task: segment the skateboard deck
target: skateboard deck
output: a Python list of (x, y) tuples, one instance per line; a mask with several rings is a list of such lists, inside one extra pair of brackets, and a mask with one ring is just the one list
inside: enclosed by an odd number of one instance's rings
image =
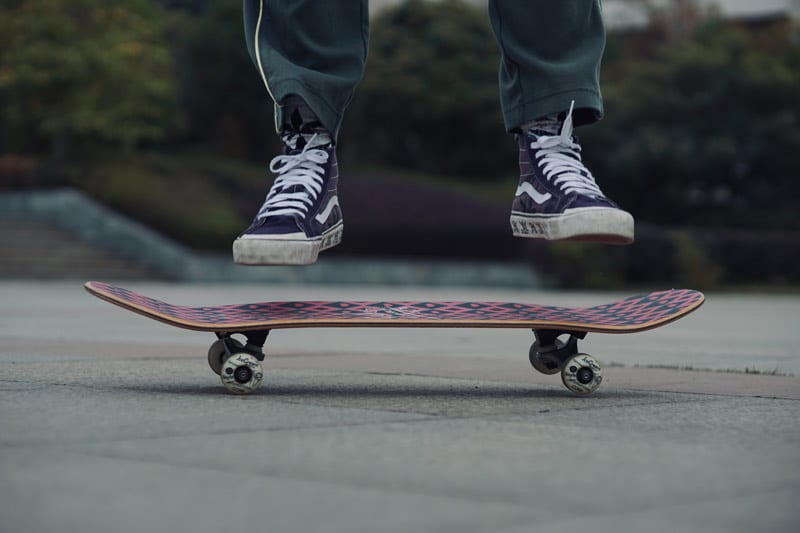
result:
[[(187, 306), (175, 305), (106, 283), (90, 281), (85, 284), (86, 290), (96, 297), (149, 318), (181, 328), (215, 333), (218, 339), (209, 351), (209, 363), (214, 371), (220, 374), (226, 387), (235, 392), (252, 392), (248, 390), (236, 390), (225, 382), (226, 361), (235, 359), (233, 355), (249, 356), (257, 364), (241, 364), (260, 373), (261, 349), (270, 330), (311, 327), (523, 328), (535, 330), (536, 340), (529, 355), (534, 368), (549, 374), (568, 368), (567, 360), (577, 355), (590, 356), (577, 353), (577, 340), (585, 337), (588, 332), (613, 333), (632, 333), (655, 328), (676, 320), (694, 311), (704, 302), (703, 294), (695, 290), (677, 289), (649, 293), (606, 304), (590, 307), (566, 307), (504, 302), (410, 301), (280, 301), (210, 306)], [(247, 345), (232, 339), (234, 334), (247, 337)], [(599, 387), (599, 364), (594, 372)], [(573, 389), (565, 380), (565, 385), (576, 392), (593, 392)], [(567, 341), (558, 340), (566, 335)]]

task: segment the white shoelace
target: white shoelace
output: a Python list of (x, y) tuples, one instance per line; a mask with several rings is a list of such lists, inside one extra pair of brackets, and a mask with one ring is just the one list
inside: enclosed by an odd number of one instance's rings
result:
[(295, 155), (280, 155), (273, 158), (270, 164), (270, 171), (278, 175), (265, 201), (256, 218), (262, 220), (272, 216), (297, 214), (304, 216), (322, 190), (324, 179), (324, 170), (323, 165), (328, 161), (329, 155), (325, 150), (311, 147), (314, 140), (313, 136), (301, 152)]
[(586, 196), (599, 197), (604, 196), (591, 173), (582, 162), (580, 153), (581, 149), (580, 145), (574, 142), (572, 136), (573, 125), (572, 114), (574, 105), (573, 101), (566, 119), (562, 125), (561, 131), (558, 136), (537, 136), (536, 140), (531, 143), (530, 148), (538, 150), (537, 159), (547, 179), (566, 193), (575, 192)]

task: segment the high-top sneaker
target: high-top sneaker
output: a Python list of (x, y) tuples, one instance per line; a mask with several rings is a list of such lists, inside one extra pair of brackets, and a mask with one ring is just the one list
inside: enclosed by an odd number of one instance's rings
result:
[(621, 209), (603, 194), (591, 173), (584, 165), (581, 159), (581, 147), (576, 136), (572, 135), (572, 118), (574, 101), (562, 123), (554, 117), (532, 123), (519, 136), (519, 156), (520, 180), (512, 207), (511, 224), (514, 236), (554, 240), (568, 239), (616, 244), (628, 244), (634, 240), (634, 219), (629, 213)]
[(305, 265), (315, 263), (319, 252), (340, 243), (343, 229), (342, 215), (337, 196), (338, 166), (332, 137), (321, 125), (314, 114), (299, 97), (289, 97), (284, 102), (285, 122), (282, 126), (283, 153), (271, 161), (270, 170), (277, 175), (264, 203), (251, 224), (232, 244), (235, 263), (251, 265)]

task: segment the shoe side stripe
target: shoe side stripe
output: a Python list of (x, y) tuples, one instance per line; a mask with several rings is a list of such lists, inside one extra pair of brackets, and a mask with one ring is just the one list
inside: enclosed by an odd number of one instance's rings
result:
[(525, 194), (529, 196), (532, 200), (538, 204), (541, 204), (549, 200), (553, 196), (549, 193), (541, 193), (534, 188), (533, 185), (528, 182), (522, 182), (518, 187), (516, 191), (515, 196), (519, 196)]
[(327, 220), (335, 207), (339, 206), (338, 196), (333, 196), (329, 201), (324, 210), (315, 216), (315, 220), (322, 224)]

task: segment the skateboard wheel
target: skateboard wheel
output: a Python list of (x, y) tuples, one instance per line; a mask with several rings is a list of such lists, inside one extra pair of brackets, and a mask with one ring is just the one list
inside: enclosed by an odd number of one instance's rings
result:
[(561, 370), (562, 383), (571, 391), (580, 394), (589, 394), (595, 391), (600, 385), (602, 381), (602, 373), (599, 361), (589, 354), (580, 353), (566, 360)]
[(222, 382), (226, 389), (237, 394), (249, 394), (255, 391), (261, 385), (263, 378), (263, 371), (259, 360), (255, 356), (241, 352), (234, 354), (226, 360), (222, 365), (220, 376)]
[[(208, 363), (214, 373), (220, 376), (223, 364), (227, 356), (227, 353), (222, 339), (218, 339), (209, 347), (208, 354)], [(237, 350), (244, 347), (242, 343), (235, 339), (230, 339)]]
[(555, 353), (564, 346), (563, 342), (556, 340), (556, 344), (548, 349), (542, 350), (537, 340), (533, 343), (529, 351), (529, 359), (534, 369), (544, 374), (549, 375), (555, 374), (559, 372), (561, 368), (560, 362), (554, 355), (550, 355), (548, 352)]

